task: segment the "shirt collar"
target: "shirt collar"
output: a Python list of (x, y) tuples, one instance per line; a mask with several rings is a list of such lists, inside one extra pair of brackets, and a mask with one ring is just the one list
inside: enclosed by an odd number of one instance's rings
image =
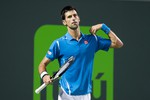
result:
[[(75, 39), (70, 35), (71, 34), (67, 32), (65, 36), (66, 36), (67, 39), (71, 41), (71, 40)], [(81, 35), (80, 39), (85, 38), (85, 36), (82, 32)]]

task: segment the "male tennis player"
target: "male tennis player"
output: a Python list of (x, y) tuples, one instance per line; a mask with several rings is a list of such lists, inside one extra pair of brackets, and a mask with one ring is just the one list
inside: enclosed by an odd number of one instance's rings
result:
[[(71, 6), (67, 6), (62, 9), (61, 13), (62, 23), (66, 26), (68, 30), (66, 34), (52, 43), (46, 55), (41, 62), (39, 66), (39, 72), (41, 77), (46, 84), (48, 84), (52, 82), (50, 78), (50, 76), (46, 71), (46, 67), (49, 63), (55, 59), (59, 59), (58, 60), (61, 67), (70, 56), (74, 56), (75, 57), (75, 61), (74, 62), (70, 67), (62, 76), (60, 80), (60, 86), (61, 88), (58, 96), (58, 100), (91, 100), (92, 85), (91, 84), (93, 62), (95, 54), (98, 50), (102, 50), (107, 51), (111, 48), (119, 48), (123, 46), (122, 42), (109, 27), (105, 24), (104, 23), (95, 25), (90, 28), (90, 33), (92, 34), (87, 35), (83, 34), (80, 30), (80, 25), (79, 27), (80, 19), (76, 9)], [(96, 32), (101, 29), (102, 30), (108, 35), (109, 39), (106, 39), (98, 36), (97, 37)]]

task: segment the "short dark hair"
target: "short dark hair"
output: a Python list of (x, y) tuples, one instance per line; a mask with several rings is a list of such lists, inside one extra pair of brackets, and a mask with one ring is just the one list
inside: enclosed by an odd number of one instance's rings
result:
[(77, 12), (76, 8), (75, 8), (71, 6), (65, 6), (61, 11), (61, 19), (64, 20), (65, 20), (65, 13), (69, 11), (74, 10)]

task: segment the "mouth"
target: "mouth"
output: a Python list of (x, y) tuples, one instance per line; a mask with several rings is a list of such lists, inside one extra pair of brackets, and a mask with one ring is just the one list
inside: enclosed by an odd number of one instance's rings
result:
[(77, 24), (77, 22), (72, 22), (72, 24)]

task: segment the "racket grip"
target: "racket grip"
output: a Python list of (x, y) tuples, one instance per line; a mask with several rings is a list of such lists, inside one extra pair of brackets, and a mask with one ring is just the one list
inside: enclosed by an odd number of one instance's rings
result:
[(47, 85), (48, 84), (43, 83), (40, 87), (35, 90), (35, 93), (39, 94)]

